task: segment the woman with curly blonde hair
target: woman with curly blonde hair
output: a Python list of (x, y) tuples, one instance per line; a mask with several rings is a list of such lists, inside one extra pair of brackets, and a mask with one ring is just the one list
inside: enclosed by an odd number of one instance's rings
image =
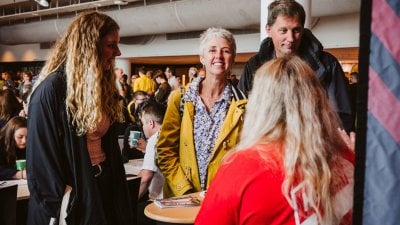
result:
[[(338, 117), (330, 103), (318, 79), (311, 68), (298, 57), (274, 59), (265, 64), (256, 72), (253, 89), (250, 95), (240, 142), (236, 148), (235, 152), (226, 157), (207, 193), (195, 224), (285, 224), (289, 225), (312, 224), (336, 225), (341, 224), (351, 224), (351, 219), (353, 190), (354, 154), (341, 138), (341, 133), (337, 130), (341, 125)], [(216, 210), (224, 204), (224, 211)]]
[(30, 201), (28, 224), (48, 224), (53, 221), (68, 222), (68, 224), (132, 224), (132, 212), (127, 190), (126, 179), (117, 139), (118, 124), (123, 120), (122, 108), (115, 83), (114, 64), (115, 57), (121, 55), (118, 45), (120, 39), (119, 34), (119, 26), (113, 19), (106, 15), (98, 12), (85, 12), (78, 16), (67, 29), (64, 34), (56, 43), (49, 59), (43, 68), (39, 77), (35, 84), (29, 103), (28, 139), (27, 162), (28, 183), (31, 196)]

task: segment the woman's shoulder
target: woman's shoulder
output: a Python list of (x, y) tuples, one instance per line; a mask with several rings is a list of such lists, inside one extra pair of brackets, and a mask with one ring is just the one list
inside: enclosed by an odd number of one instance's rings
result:
[(278, 147), (274, 145), (268, 144), (258, 144), (249, 148), (238, 150), (231, 154), (226, 157), (224, 164), (229, 164), (233, 167), (239, 167), (236, 169), (251, 169), (249, 168), (255, 169), (257, 168), (263, 171), (281, 171), (282, 167), (282, 161), (280, 155), (279, 157), (280, 152)]
[(60, 95), (61, 94), (65, 93), (66, 85), (66, 80), (64, 74), (59, 71), (55, 71), (51, 73), (36, 87), (36, 88), (32, 94), (31, 101), (31, 102), (35, 100), (35, 96), (39, 95), (42, 99), (44, 97), (49, 98), (53, 98)]
[(41, 82), (41, 83), (38, 87), (38, 88), (41, 86), (53, 86), (64, 85), (66, 82), (65, 76), (63, 71), (57, 70), (52, 72)]

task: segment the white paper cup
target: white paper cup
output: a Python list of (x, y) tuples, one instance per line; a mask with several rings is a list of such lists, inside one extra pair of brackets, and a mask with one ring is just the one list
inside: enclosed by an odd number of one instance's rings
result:
[(141, 136), (141, 132), (139, 131), (130, 131), (129, 141), (129, 145), (132, 147), (136, 147), (137, 145), (138, 140)]

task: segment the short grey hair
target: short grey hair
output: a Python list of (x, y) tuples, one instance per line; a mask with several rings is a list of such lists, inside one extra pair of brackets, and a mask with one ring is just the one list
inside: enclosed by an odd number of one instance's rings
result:
[(213, 27), (209, 28), (200, 35), (199, 55), (202, 56), (204, 55), (204, 52), (210, 40), (211, 39), (216, 37), (218, 38), (222, 38), (226, 40), (230, 43), (233, 53), (234, 58), (236, 55), (236, 42), (232, 33), (229, 31), (223, 28), (218, 28)]

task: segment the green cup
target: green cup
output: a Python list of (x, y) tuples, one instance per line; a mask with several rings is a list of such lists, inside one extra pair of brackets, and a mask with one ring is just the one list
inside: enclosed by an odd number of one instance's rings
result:
[(20, 171), (21, 171), (25, 170), (26, 166), (26, 160), (24, 159), (22, 160), (16, 160), (16, 169)]

